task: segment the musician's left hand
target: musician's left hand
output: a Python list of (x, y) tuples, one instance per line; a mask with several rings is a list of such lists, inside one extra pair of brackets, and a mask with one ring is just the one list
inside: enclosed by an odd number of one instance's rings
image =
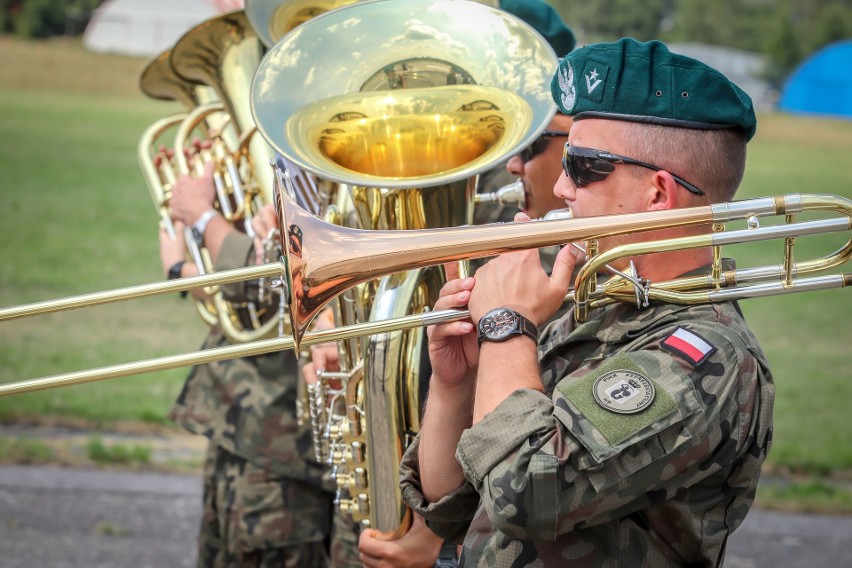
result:
[(398, 540), (389, 540), (390, 536), (377, 530), (367, 529), (362, 532), (359, 538), (359, 557), (362, 563), (369, 568), (429, 568), (433, 566), (439, 555), (443, 541), (427, 527), (423, 518), (415, 514), (410, 530)]

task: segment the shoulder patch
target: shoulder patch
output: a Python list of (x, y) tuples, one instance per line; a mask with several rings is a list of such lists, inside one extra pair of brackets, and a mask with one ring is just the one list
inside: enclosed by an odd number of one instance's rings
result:
[[(634, 436), (639, 432), (669, 416), (676, 414), (678, 409), (673, 397), (627, 355), (620, 354), (607, 361), (590, 373), (574, 380), (560, 382), (557, 389), (573, 407), (601, 433), (609, 444), (618, 444)], [(604, 400), (613, 400), (614, 396), (623, 397), (620, 404), (607, 404)], [(627, 408), (628, 412), (616, 411), (613, 407)], [(625, 390), (623, 382), (630, 388)], [(638, 387), (630, 384), (631, 379)]]
[(655, 389), (653, 383), (645, 376), (635, 371), (620, 369), (605, 374), (596, 379), (593, 386), (593, 395), (597, 403), (604, 408), (613, 412), (621, 414), (631, 414), (640, 412), (650, 406), (655, 397)]
[(699, 366), (718, 349), (704, 338), (696, 333), (679, 326), (673, 333), (660, 342), (661, 348), (671, 353), (679, 356), (685, 359), (694, 367)]

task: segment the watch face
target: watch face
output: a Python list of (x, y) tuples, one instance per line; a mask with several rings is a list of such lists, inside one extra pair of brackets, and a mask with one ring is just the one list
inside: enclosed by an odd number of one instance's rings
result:
[(511, 311), (504, 309), (497, 309), (490, 312), (483, 317), (480, 323), (482, 333), (489, 339), (501, 339), (509, 336), (516, 328), (516, 319)]

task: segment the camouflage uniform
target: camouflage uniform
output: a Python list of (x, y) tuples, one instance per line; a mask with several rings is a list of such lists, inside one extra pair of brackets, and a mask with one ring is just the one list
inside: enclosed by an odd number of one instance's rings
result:
[[(291, 350), (264, 355), (210, 363), (193, 368), (169, 417), (189, 431), (210, 438), (209, 448), (204, 470), (204, 510), (199, 541), (198, 566), (325, 566), (328, 561), (328, 541), (330, 537), (333, 495), (325, 467), (311, 460), (312, 448), (310, 428), (298, 426), (295, 411), (297, 395), (297, 365)], [(217, 261), (217, 270), (241, 267), (253, 261), (254, 254), (251, 239), (240, 233), (233, 233), (226, 239)], [(236, 284), (224, 290), (228, 299), (251, 297), (257, 293), (247, 284)], [(230, 344), (217, 326), (213, 326), (203, 348), (213, 348)]]
[[(728, 535), (742, 522), (754, 498), (760, 468), (771, 441), (774, 385), (764, 356), (735, 303), (694, 306), (654, 305), (641, 311), (622, 303), (593, 312), (590, 322), (575, 325), (572, 312), (548, 327), (539, 341), (539, 355), (545, 394), (529, 390), (517, 390), (479, 423), (464, 432), (456, 453), (467, 483), (436, 503), (426, 503), (419, 486), (417, 455), (419, 439), (408, 449), (401, 470), (403, 495), (408, 504), (423, 515), (437, 534), (464, 544), (461, 566), (517, 566), (626, 567), (721, 566)], [(599, 381), (608, 381), (613, 372), (632, 375), (651, 384), (654, 394), (637, 413), (623, 414), (610, 411), (594, 397)], [(678, 328), (701, 337), (712, 350), (702, 359), (669, 349), (670, 339)]]

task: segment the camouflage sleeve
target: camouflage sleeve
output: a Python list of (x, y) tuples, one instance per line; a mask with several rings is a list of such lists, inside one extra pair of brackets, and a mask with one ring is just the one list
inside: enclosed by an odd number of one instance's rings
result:
[[(254, 263), (254, 244), (252, 239), (240, 231), (232, 231), (225, 238), (215, 263), (215, 271), (221, 271), (245, 267)], [(245, 281), (222, 285), (219, 287), (227, 301), (236, 301), (255, 300), (251, 296), (256, 293), (256, 285), (252, 286), (249, 282)]]
[[(552, 540), (573, 530), (625, 516), (691, 487), (750, 453), (758, 406), (759, 364), (736, 333), (718, 333), (709, 326), (704, 331), (717, 349), (696, 368), (659, 347), (659, 338), (646, 343), (637, 350), (606, 358), (597, 357), (558, 381), (551, 397), (528, 389), (515, 392), (477, 424), (463, 434), (456, 454), (467, 478), (480, 495), (489, 518), (495, 528), (517, 539)], [(608, 408), (607, 397), (614, 398), (619, 381), (634, 381), (639, 396), (632, 398), (632, 412), (620, 413)], [(713, 486), (715, 494), (726, 488)]]
[(439, 536), (452, 543), (461, 543), (479, 503), (479, 496), (471, 484), (467, 483), (435, 503), (427, 503), (423, 495), (419, 477), (419, 459), (418, 455), (420, 438), (418, 434), (407, 449), (400, 464), (400, 484), (403, 500), (417, 513), (425, 518), (430, 529)]

